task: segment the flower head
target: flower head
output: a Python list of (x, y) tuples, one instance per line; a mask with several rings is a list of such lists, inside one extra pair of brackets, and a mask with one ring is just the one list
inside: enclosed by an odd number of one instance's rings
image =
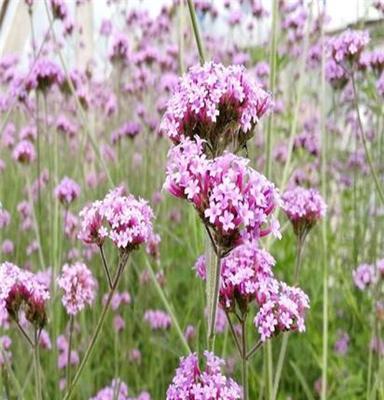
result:
[(14, 160), (19, 162), (23, 164), (28, 164), (32, 162), (36, 159), (36, 154), (34, 145), (29, 141), (27, 140), (21, 140), (15, 147), (12, 153), (12, 156)]
[(206, 362), (205, 371), (200, 368), (197, 354), (193, 353), (186, 357), (182, 357), (180, 361), (180, 366), (176, 369), (176, 374), (172, 382), (167, 391), (166, 400), (181, 400), (185, 399), (194, 400), (234, 400), (242, 398), (242, 391), (239, 385), (231, 379), (224, 376), (221, 372), (221, 368), (224, 364), (224, 360), (205, 350), (204, 355)]
[(153, 330), (163, 330), (168, 329), (171, 325), (172, 322), (170, 316), (165, 312), (161, 310), (147, 310), (144, 315), (144, 321), (146, 321), (150, 326)]
[(24, 270), (9, 262), (5, 262), (0, 265), (0, 308), (5, 309), (10, 317), (18, 321), (19, 317), (19, 310), (24, 309), (26, 319), (32, 324), (41, 329), (45, 324), (47, 319), (45, 307), (46, 303), (49, 298), (48, 288), (40, 282), (36, 275), (28, 271)]
[(66, 263), (63, 267), (61, 275), (57, 278), (57, 283), (64, 293), (62, 298), (62, 302), (68, 314), (75, 315), (80, 311), (85, 308), (86, 305), (90, 305), (93, 303), (95, 296), (97, 287), (97, 283), (91, 272), (84, 263), (78, 262), (71, 265)]
[(44, 58), (39, 58), (35, 63), (31, 72), (26, 80), (26, 90), (30, 91), (34, 89), (42, 91), (46, 91), (54, 85), (62, 85), (64, 78), (64, 76), (62, 71), (56, 63), (48, 59)]
[(241, 148), (253, 134), (253, 129), (260, 119), (271, 107), (271, 97), (263, 89), (248, 76), (244, 67), (235, 65), (227, 67), (210, 61), (202, 66), (198, 65), (191, 67), (188, 72), (180, 80), (175, 92), (168, 102), (166, 111), (160, 126), (160, 131), (165, 134), (175, 143), (179, 143), (186, 137), (192, 138), (197, 135), (204, 139), (209, 143), (215, 154), (220, 154), (230, 143), (234, 142)]
[(352, 273), (353, 279), (356, 286), (356, 287), (362, 291), (366, 289), (374, 283), (375, 283), (377, 278), (376, 279), (375, 269), (373, 265), (367, 264), (366, 263), (359, 265)]
[(263, 176), (248, 166), (248, 160), (228, 153), (209, 161), (202, 152), (203, 142), (196, 138), (196, 142), (188, 138), (171, 149), (168, 155), (167, 174), (164, 186), (167, 191), (176, 197), (185, 198), (193, 204), (203, 221), (214, 229), (217, 243), (224, 248), (230, 248), (246, 239), (257, 239), (272, 232), (278, 236), (278, 227), (271, 214), (279, 203), (279, 195), (274, 185)]
[(67, 205), (71, 204), (75, 199), (79, 197), (80, 193), (80, 187), (76, 182), (71, 179), (67, 177), (64, 177), (54, 190), (55, 195), (62, 204)]

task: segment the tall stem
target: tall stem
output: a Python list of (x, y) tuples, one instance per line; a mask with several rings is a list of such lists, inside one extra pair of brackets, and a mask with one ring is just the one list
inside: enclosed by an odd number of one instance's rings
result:
[(187, 0), (188, 4), (189, 11), (194, 35), (198, 50), (199, 56), (200, 64), (203, 65), (205, 61), (204, 51), (199, 29), (195, 10), (193, 2), (193, 0)]
[(117, 272), (115, 277), (106, 302), (104, 306), (96, 327), (88, 346), (84, 356), (82, 360), (71, 384), (68, 388), (63, 400), (69, 400), (72, 396), (73, 391), (76, 385), (79, 380), (85, 366), (94, 348), (101, 331), (114, 294), (120, 280), (121, 275), (128, 260), (129, 252), (125, 252), (121, 254), (118, 267)]
[(358, 120), (358, 124), (360, 132), (360, 135), (362, 140), (366, 158), (368, 163), (369, 168), (375, 184), (376, 189), (379, 195), (381, 201), (384, 206), (384, 192), (374, 167), (372, 159), (371, 154), (368, 148), (367, 140), (363, 126), (362, 122), (359, 108), (358, 93), (356, 88), (355, 75), (354, 71), (352, 71), (351, 76), (354, 98), (354, 104), (356, 111)]
[(248, 400), (249, 398), (249, 392), (248, 371), (247, 349), (246, 326), (246, 314), (241, 321), (242, 343), (242, 376), (243, 394), (243, 398), (244, 400)]
[(40, 373), (39, 351), (39, 336), (38, 331), (36, 328), (34, 336), (35, 342), (33, 348), (34, 371), (35, 375), (35, 392), (36, 400), (42, 400), (41, 378)]
[(112, 281), (107, 263), (105, 257), (104, 251), (102, 245), (99, 246), (103, 266), (108, 282), (109, 287), (111, 290), (112, 286)]
[(69, 325), (69, 331), (68, 350), (67, 359), (66, 378), (66, 386), (70, 388), (71, 382), (71, 362), (72, 342), (73, 333), (74, 321), (74, 316), (72, 315), (70, 316)]
[(220, 283), (221, 265), (221, 251), (219, 248), (216, 257), (216, 266), (211, 265), (207, 268), (214, 267), (214, 269), (211, 273), (213, 278), (213, 285), (212, 292), (210, 289), (208, 295), (210, 297), (208, 311), (209, 315), (208, 338), (208, 350), (214, 352), (215, 334), (216, 316), (217, 312), (219, 292)]

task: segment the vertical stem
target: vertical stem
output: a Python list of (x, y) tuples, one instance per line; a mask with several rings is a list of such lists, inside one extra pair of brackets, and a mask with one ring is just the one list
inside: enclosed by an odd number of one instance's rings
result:
[(69, 331), (68, 350), (67, 360), (66, 379), (66, 387), (70, 387), (71, 383), (71, 362), (72, 342), (73, 333), (74, 321), (74, 316), (72, 315), (70, 316), (69, 325)]
[(68, 388), (63, 400), (67, 400), (71, 398), (74, 389), (92, 352), (94, 348), (98, 338), (102, 330), (109, 307), (116, 289), (120, 280), (121, 275), (128, 260), (129, 252), (125, 252), (120, 255), (119, 263), (116, 275), (113, 282), (112, 288), (110, 289), (108, 297), (98, 321), (97, 325), (89, 343), (87, 349), (71, 384)]
[(35, 392), (36, 400), (42, 400), (42, 396), (41, 381), (40, 372), (39, 351), (39, 336), (38, 331), (35, 327), (34, 339), (33, 354), (34, 365), (35, 381)]
[(107, 277), (108, 283), (110, 290), (112, 287), (112, 281), (109, 270), (105, 257), (104, 251), (102, 245), (99, 246), (101, 256), (104, 269), (105, 273)]
[(195, 10), (193, 2), (193, 0), (187, 0), (190, 16), (193, 29), (193, 31), (199, 54), (200, 64), (203, 65), (205, 61), (204, 51), (199, 29)]
[(360, 135), (362, 140), (366, 158), (368, 163), (369, 168), (375, 184), (376, 189), (379, 195), (379, 198), (384, 206), (384, 192), (374, 167), (370, 151), (369, 151), (366, 137), (361, 118), (358, 101), (358, 93), (356, 87), (355, 78), (355, 74), (352, 70), (351, 76), (354, 98), (354, 104), (356, 111), (358, 120), (358, 124), (360, 132)]
[(209, 313), (208, 340), (208, 350), (214, 352), (215, 334), (216, 316), (217, 312), (219, 292), (220, 285), (221, 263), (221, 251), (219, 247), (216, 256), (216, 265), (213, 272), (214, 276), (213, 288), (212, 293), (208, 294), (212, 296), (209, 300), (210, 300), (208, 311)]
[[(272, 36), (270, 54), (270, 74), (269, 89), (273, 95), (275, 90), (276, 78), (277, 54), (277, 30), (278, 8), (278, 0), (273, 0), (272, 13)], [(268, 118), (266, 134), (266, 159), (265, 172), (267, 177), (270, 178), (272, 166), (272, 141), (273, 119), (273, 113), (271, 113)]]
[[(327, 225), (327, 216), (325, 215), (322, 222), (322, 253), (323, 275), (323, 318), (322, 341), (322, 367), (321, 390), (321, 400), (327, 400), (327, 379), (328, 357), (328, 266)], [(322, 46), (321, 63), (321, 75), (320, 98), (320, 121), (321, 143), (321, 190), (323, 198), (326, 200), (327, 196), (326, 175), (327, 171), (327, 143), (325, 126), (326, 114), (325, 106), (326, 102), (325, 94), (325, 53), (324, 30), (324, 25), (322, 22), (321, 27), (321, 42)], [(323, 9), (323, 15), (326, 15), (326, 2), (324, 2)]]
[(248, 348), (247, 350), (246, 326), (246, 315), (245, 313), (241, 322), (242, 340), (242, 374), (243, 396), (243, 400), (248, 400), (249, 398), (249, 392), (248, 371), (248, 363), (247, 356)]
[(41, 131), (40, 133), (39, 110), (39, 100), (38, 91), (36, 91), (35, 98), (36, 102), (35, 106), (36, 110), (36, 148), (37, 156), (36, 163), (37, 172), (36, 170), (37, 175), (37, 179), (38, 201), (38, 214), (39, 222), (42, 214), (41, 188), (40, 185), (41, 163), (40, 140)]

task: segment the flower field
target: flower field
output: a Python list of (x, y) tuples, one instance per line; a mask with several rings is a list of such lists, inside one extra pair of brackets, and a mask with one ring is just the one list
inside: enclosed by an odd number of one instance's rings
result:
[[(133, 2), (110, 0), (21, 0), (13, 3), (22, 17), (28, 33), (24, 49), (0, 54), (0, 400), (88, 399), (93, 400), (293, 400), (384, 399), (384, 1), (363, 1), (366, 15), (347, 27), (334, 29), (326, 1), (282, 0), (172, 0), (156, 6), (148, 0)], [(0, 5), (0, 39), (7, 41), (4, 20), (11, 19), (7, 1)]]

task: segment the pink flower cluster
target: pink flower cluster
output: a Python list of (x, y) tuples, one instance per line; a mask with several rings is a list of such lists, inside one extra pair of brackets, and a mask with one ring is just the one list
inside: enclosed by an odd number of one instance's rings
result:
[(48, 90), (51, 86), (56, 85), (61, 85), (64, 80), (64, 76), (62, 71), (57, 64), (49, 59), (45, 58), (39, 58), (35, 63), (31, 71), (26, 80), (25, 86), (27, 91), (36, 90), (44, 91)]
[(151, 396), (147, 392), (143, 392), (136, 397), (132, 397), (128, 396), (128, 386), (124, 382), (119, 379), (115, 379), (111, 381), (111, 385), (106, 387), (102, 389), (93, 397), (88, 400), (151, 400)]
[(79, 197), (81, 191), (80, 187), (76, 182), (71, 179), (67, 177), (64, 177), (57, 186), (54, 191), (54, 194), (61, 203), (67, 206), (72, 203), (75, 199)]
[(271, 96), (248, 76), (244, 67), (235, 65), (227, 67), (210, 61), (202, 66), (198, 65), (191, 67), (188, 72), (181, 78), (173, 96), (169, 99), (166, 111), (160, 126), (160, 131), (165, 134), (175, 143), (179, 143), (186, 137), (193, 137), (197, 135), (210, 141), (213, 146), (220, 140), (226, 140), (226, 136), (230, 136), (230, 129), (237, 136), (239, 141), (243, 142), (242, 137), (252, 130), (259, 120), (271, 107)]
[(242, 398), (242, 390), (238, 384), (231, 379), (224, 376), (221, 371), (221, 368), (224, 364), (224, 360), (205, 350), (204, 355), (206, 362), (205, 370), (200, 370), (198, 357), (196, 352), (186, 357), (181, 358), (180, 365), (176, 370), (176, 374), (172, 382), (167, 391), (166, 399), (169, 400), (236, 400)]
[(165, 330), (171, 327), (172, 321), (169, 315), (165, 312), (161, 310), (147, 310), (144, 315), (144, 321), (148, 323), (152, 330)]
[[(356, 287), (362, 291), (366, 290), (368, 288), (377, 281), (377, 277), (374, 265), (363, 263), (356, 268), (352, 273), (353, 279)], [(384, 260), (378, 262), (378, 270), (381, 266), (384, 274)]]
[(5, 310), (11, 318), (18, 320), (19, 316), (19, 311), (22, 309), (25, 313), (26, 320), (40, 329), (45, 325), (47, 317), (45, 308), (47, 300), (50, 298), (47, 286), (43, 285), (36, 275), (28, 271), (24, 270), (9, 262), (5, 262), (0, 265), (0, 309)]
[(215, 230), (219, 242), (225, 247), (229, 243), (238, 243), (245, 239), (256, 239), (272, 232), (279, 237), (279, 227), (277, 221), (270, 216), (279, 203), (279, 195), (274, 185), (263, 176), (248, 166), (248, 160), (229, 153), (211, 160), (207, 159), (202, 150), (203, 142), (196, 137), (196, 141), (187, 139), (169, 150), (166, 174), (165, 189), (174, 196), (186, 199), (192, 203), (205, 223), (211, 225)]
[(36, 153), (34, 145), (29, 141), (27, 140), (21, 140), (15, 147), (12, 153), (12, 156), (14, 160), (19, 162), (22, 164), (28, 164), (32, 162), (36, 159)]
[(309, 309), (309, 298), (301, 289), (289, 286), (283, 282), (279, 282), (276, 280), (270, 280), (270, 297), (261, 307), (254, 320), (255, 325), (258, 329), (262, 342), (276, 335), (280, 332), (289, 331), (297, 331), (301, 332), (305, 331), (305, 314), (307, 309)]
[[(65, 336), (63, 335), (59, 335), (61, 336), (58, 336), (56, 341), (58, 352), (58, 356), (57, 365), (59, 369), (63, 369), (67, 367), (68, 361), (69, 344)], [(80, 360), (78, 352), (71, 348), (71, 352), (69, 361), (71, 365), (76, 365), (78, 364)]]
[(80, 225), (79, 239), (88, 244), (96, 244), (100, 247), (107, 236), (119, 249), (125, 249), (132, 248), (142, 243), (147, 242), (153, 232), (152, 225), (153, 213), (147, 202), (142, 199), (136, 199), (132, 194), (124, 195), (124, 190), (121, 186), (108, 193), (102, 201), (97, 201), (86, 207), (80, 212), (80, 216), (81, 220)]
[(0, 202), (0, 229), (2, 229), (9, 225), (10, 221), (11, 221), (11, 217), (8, 211), (4, 209)]
[(332, 58), (339, 64), (344, 64), (348, 62), (358, 61), (361, 54), (369, 42), (369, 33), (365, 31), (346, 30), (336, 37), (329, 39), (329, 46)]
[(318, 191), (314, 189), (307, 189), (300, 187), (296, 187), (286, 191), (282, 196), (283, 203), (282, 207), (293, 226), (295, 233), (298, 235), (309, 230), (314, 224), (325, 216), (327, 206)]
[[(270, 286), (269, 282), (273, 275), (272, 271), (275, 261), (271, 255), (266, 251), (259, 248), (257, 242), (248, 242), (233, 249), (221, 262), (221, 280), (219, 296), (220, 303), (223, 308), (230, 311), (236, 307), (238, 301), (240, 308), (247, 307), (248, 303), (254, 300), (260, 305), (264, 303), (270, 296)], [(200, 277), (205, 279), (206, 271), (205, 257), (201, 256), (195, 266)]]
[(11, 363), (12, 358), (12, 354), (10, 350), (10, 349), (12, 342), (11, 338), (7, 336), (1, 336), (0, 339), (0, 367), (5, 366), (3, 365)]
[(61, 275), (57, 279), (58, 286), (62, 289), (64, 293), (62, 298), (62, 302), (68, 314), (75, 315), (80, 311), (85, 308), (86, 305), (91, 305), (95, 298), (97, 286), (97, 282), (90, 271), (84, 263), (79, 262), (72, 264), (64, 264)]

